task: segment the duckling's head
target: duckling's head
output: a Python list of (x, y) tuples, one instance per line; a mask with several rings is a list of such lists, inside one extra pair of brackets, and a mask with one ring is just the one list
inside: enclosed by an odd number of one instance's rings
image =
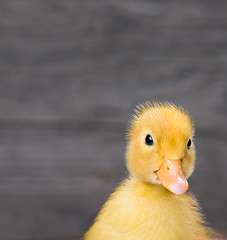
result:
[(170, 191), (176, 194), (182, 194), (187, 191), (188, 187), (187, 178), (193, 173), (195, 157), (195, 149), (193, 141), (194, 128), (193, 123), (189, 115), (181, 108), (169, 103), (147, 103), (137, 108), (130, 126), (128, 134), (128, 144), (126, 154), (127, 166), (132, 176), (141, 181), (156, 184), (161, 184)]

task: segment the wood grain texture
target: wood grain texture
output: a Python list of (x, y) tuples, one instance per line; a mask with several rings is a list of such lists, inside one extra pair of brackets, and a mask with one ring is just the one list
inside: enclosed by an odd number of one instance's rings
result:
[(226, 170), (227, 110), (227, 17), (226, 12), (227, 2), (223, 0), (209, 1), (135, 1), (106, 0), (86, 1), (9, 0), (0, 2), (0, 132), (0, 239), (9, 240), (21, 240), (72, 239), (83, 234), (107, 197), (127, 174), (124, 161), (126, 127), (134, 106), (148, 99), (169, 100), (183, 106), (191, 113), (196, 126), (197, 163), (195, 172), (190, 181), (191, 189), (200, 201), (204, 212), (212, 226), (221, 229), (226, 229), (227, 210), (226, 205), (227, 194), (226, 190), (227, 180)]

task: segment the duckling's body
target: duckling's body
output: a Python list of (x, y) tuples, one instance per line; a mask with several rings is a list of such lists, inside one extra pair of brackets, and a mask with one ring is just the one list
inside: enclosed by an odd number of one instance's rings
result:
[(111, 196), (104, 206), (91, 229), (86, 233), (85, 240), (158, 240), (209, 240), (214, 239), (212, 236), (212, 231), (202, 225), (203, 220), (197, 208), (197, 203), (189, 194), (177, 195), (170, 192), (161, 185), (150, 184), (141, 182), (135, 179), (130, 179), (123, 182)]
[(190, 147), (188, 138), (191, 141), (194, 129), (190, 118), (183, 110), (168, 104), (151, 104), (141, 109), (133, 121), (130, 129), (129, 138), (129, 142), (126, 156), (128, 168), (130, 172), (130, 177), (122, 183), (110, 197), (104, 205), (93, 225), (86, 234), (84, 240), (196, 240), (210, 240), (215, 239), (215, 234), (211, 229), (204, 225), (202, 216), (195, 200), (189, 193), (184, 193), (187, 189), (187, 182), (184, 176), (188, 177), (191, 173), (193, 169), (195, 152), (193, 143)]

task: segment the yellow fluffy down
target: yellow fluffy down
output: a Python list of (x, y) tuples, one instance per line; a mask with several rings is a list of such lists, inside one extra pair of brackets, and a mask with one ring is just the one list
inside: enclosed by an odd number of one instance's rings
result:
[(197, 204), (193, 197), (188, 194), (176, 195), (167, 190), (160, 185), (157, 185), (141, 182), (134, 179), (130, 179), (123, 182), (111, 196), (104, 206), (97, 218), (94, 224), (90, 229), (85, 236), (84, 240), (168, 240), (206, 240), (215, 239), (213, 231), (203, 225), (203, 219), (198, 210)]
[[(155, 178), (155, 169), (159, 167), (164, 156), (182, 158), (183, 172), (187, 178), (193, 170), (195, 154), (194, 144), (192, 144), (191, 149), (186, 149), (188, 138), (192, 138), (194, 130), (192, 122), (188, 114), (180, 108), (170, 104), (147, 104), (139, 109), (130, 126), (126, 159), (130, 174), (130, 177), (124, 181), (120, 185), (104, 205), (97, 217), (94, 223), (85, 235), (83, 240), (196, 240), (207, 240), (216, 239), (216, 234), (205, 224), (197, 203), (195, 199), (187, 192), (181, 195), (177, 195), (164, 188)], [(146, 146), (144, 139), (147, 133), (151, 134), (154, 140), (154, 146)]]

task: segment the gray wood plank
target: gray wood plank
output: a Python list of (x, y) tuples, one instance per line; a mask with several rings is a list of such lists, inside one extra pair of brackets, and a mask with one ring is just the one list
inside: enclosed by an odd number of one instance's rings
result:
[[(95, 2), (91, 0), (77, 1), (68, 0), (64, 1), (57, 0), (53, 1), (48, 1), (42, 0), (38, 1), (32, 0), (12, 0), (8, 1), (1, 1), (1, 24), (16, 24), (20, 23), (25, 24), (56, 24), (76, 22), (76, 20), (81, 19), (80, 24), (85, 24), (98, 15), (97, 20), (101, 18), (108, 18), (110, 14), (114, 14), (116, 12), (120, 12), (122, 18), (130, 16), (135, 18), (138, 17), (143, 16), (144, 19), (148, 18), (151, 20), (149, 24), (158, 25), (173, 25), (186, 26), (194, 25), (196, 26), (202, 24), (209, 25), (210, 23), (219, 25), (226, 24), (226, 18), (225, 9), (226, 3), (224, 0), (210, 1), (212, 0), (206, 1), (202, 0), (198, 1), (184, 1), (174, 0), (170, 2), (166, 1), (159, 2), (157, 1), (122, 1), (118, 0), (114, 1), (108, 0), (100, 0)], [(101, 8), (108, 11), (100, 11)], [(81, 14), (81, 12), (87, 13), (89, 14)], [(102, 22), (104, 25), (105, 21)]]

